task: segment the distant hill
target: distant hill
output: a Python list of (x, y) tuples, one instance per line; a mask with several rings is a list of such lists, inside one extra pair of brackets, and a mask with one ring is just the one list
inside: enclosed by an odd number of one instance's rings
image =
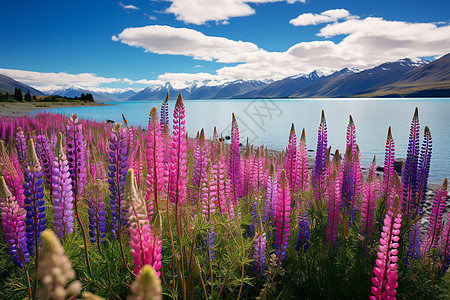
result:
[(27, 93), (28, 89), (29, 90), (31, 95), (40, 96), (44, 96), (46, 95), (42, 92), (34, 88), (23, 83), (17, 81), (7, 76), (3, 75), (0, 74), (0, 92), (4, 95), (6, 91), (7, 92), (11, 95), (13, 95), (16, 87), (21, 89), (23, 93)]
[(123, 101), (135, 95), (136, 91), (131, 89), (127, 89), (124, 91), (121, 89), (112, 89), (104, 88), (88, 89), (81, 87), (75, 86), (71, 86), (71, 87), (46, 91), (46, 95), (59, 95), (59, 96), (72, 98), (76, 96), (79, 97), (82, 93), (86, 94), (89, 93), (93, 95), (95, 101)]
[(428, 64), (412, 70), (406, 73), (393, 82), (386, 84), (378, 85), (367, 91), (357, 96), (363, 97), (450, 97), (450, 53)]

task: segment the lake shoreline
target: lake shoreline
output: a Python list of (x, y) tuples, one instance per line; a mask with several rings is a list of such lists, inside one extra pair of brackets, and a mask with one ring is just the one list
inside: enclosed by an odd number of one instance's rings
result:
[(0, 102), (0, 116), (13, 117), (18, 117), (27, 115), (31, 111), (42, 109), (56, 108), (69, 107), (74, 107), (97, 106), (110, 106), (110, 104), (107, 104), (95, 102), (33, 102)]

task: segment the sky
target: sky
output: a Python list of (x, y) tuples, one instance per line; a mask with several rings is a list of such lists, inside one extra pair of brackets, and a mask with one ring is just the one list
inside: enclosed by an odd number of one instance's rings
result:
[(218, 84), (237, 79), (254, 80), (280, 79), (285, 77), (319, 70), (327, 74), (346, 67), (361, 69), (369, 68), (385, 62), (406, 58), (424, 57), (432, 60), (450, 52), (450, 0), (415, 1), (393, 0), (364, 1), (336, 0), (126, 0), (117, 1), (97, 0), (41, 0), (0, 1), (0, 73), (44, 91), (75, 86), (99, 90), (126, 89), (139, 89), (149, 86), (169, 82), (175, 87), (182, 87), (196, 81)]

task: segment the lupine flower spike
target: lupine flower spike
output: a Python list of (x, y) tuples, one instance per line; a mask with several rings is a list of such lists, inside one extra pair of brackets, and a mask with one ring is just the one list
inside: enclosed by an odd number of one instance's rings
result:
[(295, 131), (294, 125), (292, 122), (289, 138), (288, 148), (287, 148), (285, 164), (284, 163), (284, 168), (286, 171), (286, 175), (292, 192), (294, 190), (296, 179), (296, 174), (297, 152), (297, 139)]
[(73, 202), (72, 184), (69, 171), (68, 161), (63, 148), (62, 133), (59, 133), (56, 148), (56, 154), (55, 159), (52, 164), (52, 197), (53, 201), (55, 222), (54, 222), (56, 234), (61, 238), (66, 238), (68, 234), (72, 233), (74, 224), (73, 221), (72, 200)]
[[(202, 204), (202, 212), (203, 216), (207, 223), (213, 224), (212, 220), (212, 216), (215, 211), (215, 204), (213, 198), (214, 191), (212, 188), (215, 183), (212, 172), (212, 165), (210, 160), (208, 160), (206, 170), (205, 172), (206, 174), (205, 178), (202, 179), (202, 194), (201, 198)], [(213, 250), (214, 244), (214, 234), (215, 236), (214, 226), (211, 226), (209, 234), (209, 241), (202, 240), (204, 243), (204, 250), (209, 249), (210, 253), (209, 256), (212, 261), (215, 257), (215, 250)]]
[(339, 223), (339, 217), (341, 200), (342, 190), (342, 181), (343, 175), (342, 168), (340, 164), (340, 159), (339, 152), (337, 149), (333, 158), (333, 172), (329, 179), (328, 186), (328, 214), (326, 236), (327, 240), (331, 243), (335, 245), (337, 236)]
[(305, 129), (303, 128), (300, 140), (297, 154), (296, 171), (296, 176), (295, 191), (305, 191), (309, 189), (308, 183), (309, 179), (308, 164), (308, 152), (307, 148), (306, 141)]
[(364, 238), (364, 242), (370, 240), (372, 232), (374, 215), (375, 203), (380, 194), (380, 184), (379, 180), (375, 178), (375, 173), (374, 173), (376, 166), (375, 156), (369, 169), (370, 169), (367, 180), (364, 184), (363, 191), (363, 199), (361, 211), (361, 233)]
[(284, 259), (288, 241), (289, 230), (290, 226), (290, 222), (291, 200), (290, 189), (285, 170), (283, 169), (280, 179), (280, 183), (278, 187), (278, 196), (276, 208), (276, 221), (275, 244), (275, 252), (278, 257), (280, 261)]
[(0, 159), (1, 171), (7, 185), (10, 189), (20, 207), (24, 208), (24, 199), (22, 179), (23, 176), (20, 167), (16, 168), (11, 161), (6, 151), (3, 140), (0, 140)]
[(239, 143), (239, 129), (234, 112), (232, 115), (231, 140), (230, 149), (228, 170), (229, 180), (229, 197), (231, 200), (233, 205), (237, 206), (240, 198), (243, 196), (243, 180), (241, 164), (240, 158)]
[(309, 247), (309, 239), (310, 227), (310, 223), (308, 219), (308, 215), (307, 212), (303, 212), (305, 213), (300, 213), (299, 218), (299, 230), (298, 235), (297, 244), (295, 249), (298, 251), (306, 252)]
[(100, 244), (105, 244), (106, 242), (105, 238), (106, 234), (105, 209), (105, 204), (103, 198), (103, 182), (98, 178), (94, 183), (92, 187), (92, 195), (88, 203), (89, 209), (88, 208), (89, 220), (89, 228), (90, 242), (93, 243), (97, 242), (97, 246), (100, 252), (101, 251)]
[(443, 273), (447, 272), (448, 269), (450, 265), (450, 222), (448, 218), (447, 221), (442, 233), (442, 237), (440, 243), (439, 242), (440, 255), (442, 263), (441, 265), (441, 269)]
[(392, 137), (391, 127), (389, 127), (386, 141), (385, 152), (384, 170), (383, 177), (383, 183), (382, 192), (386, 200), (388, 198), (390, 191), (393, 186), (394, 182), (394, 175), (395, 169), (394, 171), (395, 155), (395, 143)]
[(321, 121), (319, 126), (318, 133), (318, 137), (316, 153), (315, 162), (314, 167), (312, 173), (311, 183), (316, 201), (320, 203), (322, 200), (325, 187), (326, 163), (327, 141), (327, 128), (325, 116), (324, 111), (322, 111)]
[(415, 200), (416, 214), (421, 214), (420, 208), (424, 200), (425, 200), (429, 174), (432, 150), (432, 143), (431, 134), (428, 126), (425, 125), (423, 142), (418, 161), (417, 178), (417, 189), (418, 187), (417, 195)]
[(202, 193), (201, 190), (201, 185), (206, 175), (207, 157), (208, 150), (206, 146), (206, 143), (204, 130), (202, 127), (200, 134), (193, 152), (193, 171), (191, 185), (192, 185), (191, 194), (191, 202), (195, 203), (199, 200)]
[(266, 234), (267, 233), (263, 232), (260, 234), (256, 231), (255, 246), (254, 244), (253, 259), (254, 259), (253, 264), (253, 269), (252, 267), (253, 272), (257, 275), (264, 275), (266, 265), (265, 252), (267, 240)]
[(26, 216), (28, 253), (33, 256), (36, 251), (36, 256), (39, 246), (39, 242), (40, 232), (46, 229), (46, 219), (44, 195), (44, 189), (42, 177), (42, 170), (35, 151), (33, 140), (31, 138), (28, 142), (28, 157), (25, 170), (24, 181), (25, 209), (27, 212)]
[(77, 280), (72, 282), (66, 287), (69, 282), (75, 278), (75, 273), (72, 268), (70, 261), (64, 252), (64, 249), (55, 234), (51, 230), (47, 230), (42, 233), (42, 248), (39, 266), (35, 275), (41, 280), (42, 286), (38, 292), (38, 297), (44, 299), (51, 298), (57, 300), (64, 300), (68, 296), (77, 296), (81, 289), (81, 282)]
[(211, 195), (213, 203), (217, 206), (222, 214), (228, 212), (226, 205), (225, 193), (224, 188), (225, 166), (224, 157), (222, 154), (222, 144), (217, 140), (214, 141), (217, 143), (217, 148), (214, 159), (212, 165), (212, 171), (214, 183), (211, 186)]
[(394, 199), (393, 203), (385, 217), (381, 234), (379, 250), (377, 254), (376, 265), (374, 268), (374, 273), (375, 277), (372, 279), (373, 287), (371, 288), (373, 295), (369, 297), (371, 300), (380, 299), (395, 299), (396, 289), (398, 285), (397, 281), (398, 277), (397, 271), (398, 265), (398, 256), (399, 238), (402, 219), (398, 197), (397, 195)]

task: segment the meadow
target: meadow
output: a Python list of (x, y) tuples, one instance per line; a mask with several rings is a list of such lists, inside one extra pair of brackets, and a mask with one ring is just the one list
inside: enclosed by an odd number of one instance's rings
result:
[[(378, 172), (376, 160), (363, 175), (355, 125), (350, 115), (346, 135), (346, 149), (332, 151), (327, 142), (327, 125), (324, 111), (319, 126), (314, 162), (309, 161), (304, 129), (298, 136), (294, 124), (286, 136), (286, 151), (276, 152), (250, 145), (240, 146), (239, 125), (233, 113), (229, 143), (215, 131), (207, 134), (200, 127), (196, 138), (187, 138), (184, 103), (180, 94), (172, 114), (169, 110), (167, 99), (149, 111), (148, 128), (129, 126), (125, 115), (123, 123), (105, 123), (47, 113), (16, 118), (0, 117), (0, 197), (2, 238), (0, 244), (0, 288), (3, 299), (102, 299), (166, 299), (368, 299), (450, 299), (450, 278), (447, 271), (450, 263), (450, 225), (445, 208), (447, 204), (447, 178), (435, 192), (430, 215), (424, 214), (432, 149), (431, 131), (426, 126), (421, 130), (417, 108), (413, 115), (410, 132), (407, 153), (395, 154), (395, 143), (389, 127), (387, 134), (383, 170)], [(396, 156), (406, 157), (399, 173), (394, 169)]]

